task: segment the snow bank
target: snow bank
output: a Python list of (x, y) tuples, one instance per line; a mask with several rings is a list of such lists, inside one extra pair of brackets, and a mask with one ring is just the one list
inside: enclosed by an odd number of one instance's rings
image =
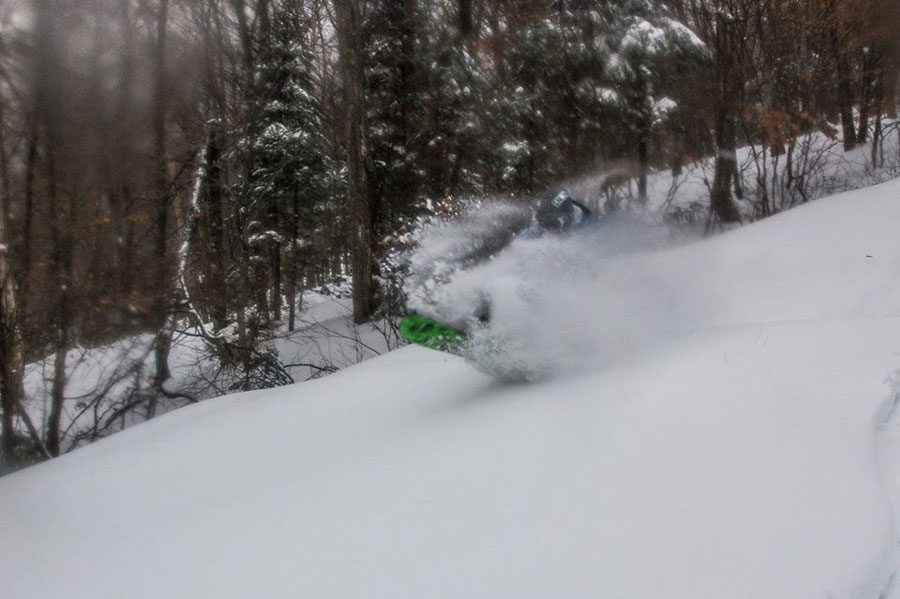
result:
[[(637, 320), (670, 304), (694, 318), (663, 338), (636, 343), (628, 355), (532, 385), (508, 386), (477, 373), (460, 360), (418, 348), (405, 348), (320, 380), (274, 390), (224, 397), (175, 412), (45, 464), (0, 479), (0, 576), (6, 596), (19, 598), (304, 597), (579, 597), (698, 599), (898, 598), (898, 590), (889, 584), (897, 567), (896, 486), (891, 481), (898, 465), (887, 375), (900, 367), (900, 182), (832, 198), (710, 240), (661, 251), (610, 257), (596, 271), (599, 303), (619, 306), (615, 320)], [(559, 310), (586, 331), (582, 353), (604, 355), (605, 347), (589, 345), (632, 325), (597, 324), (596, 304), (582, 297)], [(627, 285), (629, 271), (652, 283)], [(556, 340), (548, 338), (547, 353), (558, 358)], [(497, 322), (515, 319), (500, 307)]]

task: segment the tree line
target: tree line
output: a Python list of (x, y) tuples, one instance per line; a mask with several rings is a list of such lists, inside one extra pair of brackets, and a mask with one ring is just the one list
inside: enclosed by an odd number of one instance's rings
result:
[[(618, 165), (636, 185), (635, 205), (647, 203), (647, 178), (652, 169), (680, 169), (698, 158), (715, 157), (709, 216), (724, 224), (742, 219), (735, 201), (743, 192), (735, 158), (738, 146), (754, 142), (790, 160), (797, 136), (815, 131), (841, 137), (846, 150), (884, 138), (883, 118), (896, 116), (898, 17), (890, 0), (2, 0), (0, 7), (0, 380), (3, 452), (9, 460), (60, 454), (70, 351), (138, 334), (153, 335), (153, 374), (130, 407), (153, 415), (159, 400), (179, 393), (169, 386), (172, 331), (191, 327), (244, 390), (288, 381), (266, 341), (279, 329), (295, 330), (303, 291), (349, 276), (356, 323), (384, 316), (401, 299), (383, 257), (397, 247), (420, 215), (469, 196), (534, 195), (564, 179)], [(23, 382), (24, 364), (53, 355), (49, 407), (37, 421)]]

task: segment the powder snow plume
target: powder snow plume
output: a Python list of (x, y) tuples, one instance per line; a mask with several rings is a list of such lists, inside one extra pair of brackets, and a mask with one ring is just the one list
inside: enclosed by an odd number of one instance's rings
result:
[(533, 380), (564, 372), (592, 370), (660, 342), (699, 330), (710, 312), (710, 294), (702, 290), (713, 283), (712, 273), (687, 272), (681, 261), (667, 259), (671, 252), (658, 252), (684, 243), (690, 236), (663, 224), (628, 215), (607, 218), (566, 235), (547, 235), (533, 240), (514, 235), (528, 224), (532, 212), (528, 204), (496, 201), (474, 206), (458, 219), (438, 223), (422, 231), (418, 248), (411, 256), (407, 293), (410, 309), (472, 332), (471, 360), (477, 367), (503, 379)]

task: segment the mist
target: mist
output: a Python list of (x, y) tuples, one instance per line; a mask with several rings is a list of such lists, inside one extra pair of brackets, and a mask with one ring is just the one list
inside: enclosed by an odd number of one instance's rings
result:
[(498, 201), (476, 206), (458, 220), (438, 224), (425, 232), (410, 260), (412, 271), (407, 288), (412, 309), (472, 332), (473, 363), (502, 378), (534, 380), (559, 373), (600, 369), (653, 345), (699, 330), (711, 319), (710, 288), (718, 283), (710, 270), (685, 268), (682, 262), (671, 261), (663, 251), (698, 239), (694, 234), (652, 219), (630, 215), (611, 216), (565, 236), (546, 235), (538, 239), (514, 238), (507, 248), (490, 255), (484, 253), (499, 244), (497, 230), (507, 232), (531, 213), (527, 204)]

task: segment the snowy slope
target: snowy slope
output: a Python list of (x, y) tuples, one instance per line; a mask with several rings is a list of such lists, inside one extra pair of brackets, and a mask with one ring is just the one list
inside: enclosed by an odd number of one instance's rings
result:
[[(737, 149), (736, 155), (745, 195), (744, 200), (737, 202), (739, 210), (748, 218), (759, 217), (757, 210), (765, 187), (771, 209), (782, 211), (804, 202), (841, 192), (858, 189), (895, 178), (900, 172), (900, 158), (898, 152), (897, 124), (891, 120), (884, 122), (886, 132), (881, 141), (878, 166), (872, 164), (871, 143), (861, 145), (848, 152), (844, 150), (839, 126), (831, 125), (835, 136), (826, 135), (820, 131), (796, 137), (793, 165), (794, 177), (788, 176), (786, 155), (774, 156), (761, 146), (744, 146)], [(653, 171), (648, 178), (648, 199), (650, 208), (667, 211), (672, 216), (692, 217), (702, 222), (706, 220), (710, 187), (714, 174), (715, 158), (707, 157), (688, 164), (680, 175), (673, 177), (669, 170)], [(634, 165), (625, 164), (613, 165), (599, 173), (565, 182), (567, 188), (594, 208), (599, 208), (613, 195), (618, 195), (620, 202), (636, 196), (635, 181), (626, 182), (616, 189), (616, 193), (604, 189), (609, 181), (618, 175), (634, 173)]]
[[(640, 320), (648, 313), (685, 320), (664, 336), (641, 339), (624, 358), (608, 361), (605, 348), (581, 346), (579, 352), (597, 355), (567, 374), (533, 385), (505, 386), (478, 373), (458, 359), (410, 347), (310, 383), (208, 401), (170, 414), (37, 467), (0, 479), (0, 592), (13, 598), (476, 597), (857, 598), (900, 597), (890, 582), (898, 566), (896, 513), (900, 452), (889, 377), (900, 365), (900, 181), (818, 202), (715, 238), (662, 252), (613, 257), (590, 273), (609, 277), (596, 300), (570, 303), (584, 326), (614, 304), (616, 319)], [(666, 298), (633, 306), (615, 296), (623, 286), (629, 300), (644, 292)], [(617, 329), (592, 324), (591, 342)], [(544, 337), (547, 354), (559, 352), (558, 339)], [(639, 273), (642, 285), (626, 285), (628, 273)], [(497, 317), (511, 327), (516, 309)]]
[[(135, 405), (133, 393), (137, 384), (146, 390), (153, 384), (155, 336), (149, 333), (126, 337), (104, 346), (72, 348), (67, 357), (67, 381), (63, 406), (62, 446), (65, 452), (87, 442), (147, 420), (145, 406)], [(401, 343), (387, 322), (378, 321), (357, 326), (351, 322), (351, 300), (309, 292), (304, 297), (303, 310), (298, 314), (296, 331), (290, 332), (284, 327), (269, 342), (293, 381), (303, 381), (325, 375), (396, 348)], [(174, 335), (169, 361), (173, 377), (166, 383), (169, 390), (200, 400), (227, 392), (234, 381), (210, 355), (210, 349), (195, 329), (189, 328)], [(24, 383), (26, 394), (30, 399), (26, 404), (33, 421), (43, 431), (50, 411), (55, 355), (51, 353), (42, 359), (26, 365)], [(179, 397), (161, 398), (156, 408), (157, 413), (164, 413), (191, 403)], [(7, 472), (0, 461), (0, 477)]]

